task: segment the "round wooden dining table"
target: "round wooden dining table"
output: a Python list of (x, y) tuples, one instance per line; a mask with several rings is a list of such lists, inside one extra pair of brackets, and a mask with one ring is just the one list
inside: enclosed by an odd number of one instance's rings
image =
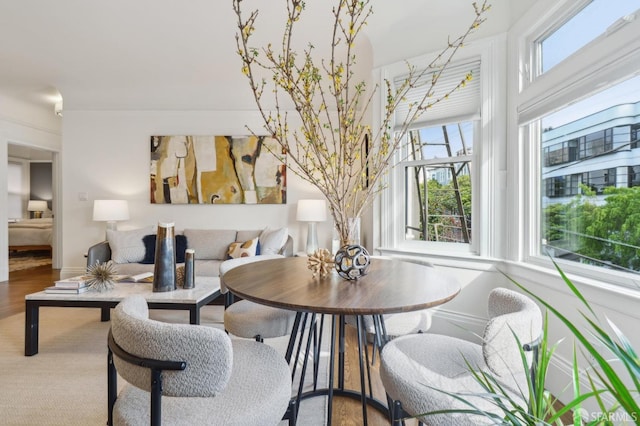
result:
[[(298, 406), (301, 399), (322, 395), (328, 395), (328, 419), (327, 424), (331, 424), (332, 399), (334, 395), (361, 399), (363, 408), (363, 424), (367, 424), (366, 404), (386, 413), (388, 406), (365, 392), (365, 367), (364, 316), (372, 316), (375, 324), (375, 339), (380, 348), (386, 342), (383, 315), (419, 310), (437, 306), (452, 300), (460, 291), (460, 286), (455, 278), (432, 267), (419, 264), (385, 258), (373, 258), (367, 276), (351, 281), (343, 279), (334, 271), (325, 276), (315, 276), (307, 266), (307, 257), (291, 257), (250, 263), (230, 270), (222, 278), (227, 288), (237, 296), (257, 303), (298, 312), (288, 351), (288, 357), (295, 341), (301, 317), (311, 315), (311, 324), (317, 324), (316, 315), (331, 315), (331, 348), (328, 371), (334, 371), (335, 359), (336, 328), (340, 331), (340, 349), (344, 348), (344, 325), (346, 316), (354, 315), (357, 330), (360, 364), (361, 390), (344, 389), (344, 356), (341, 351), (338, 355), (338, 384), (334, 387), (333, 374), (329, 374), (329, 384), (327, 389), (320, 389), (301, 394), (302, 384), (297, 398)], [(312, 340), (310, 332), (307, 341), (307, 354)], [(306, 368), (305, 360), (302, 377)], [(300, 330), (302, 340), (303, 326)]]

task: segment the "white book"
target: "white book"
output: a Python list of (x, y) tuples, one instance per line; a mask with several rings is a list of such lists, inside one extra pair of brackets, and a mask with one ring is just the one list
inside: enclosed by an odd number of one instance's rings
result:
[(119, 280), (119, 281), (124, 282), (141, 282), (148, 283), (153, 282), (153, 273), (151, 272), (146, 272), (138, 274), (129, 276), (125, 276), (125, 277)]
[(78, 294), (83, 293), (89, 290), (89, 286), (85, 286), (77, 288), (63, 288), (55, 286), (51, 286), (51, 287), (44, 288), (46, 293), (57, 294)]
[(55, 281), (55, 287), (69, 289), (75, 289), (87, 286), (87, 282), (91, 277), (84, 275), (82, 276), (77, 276), (69, 278), (59, 280)]

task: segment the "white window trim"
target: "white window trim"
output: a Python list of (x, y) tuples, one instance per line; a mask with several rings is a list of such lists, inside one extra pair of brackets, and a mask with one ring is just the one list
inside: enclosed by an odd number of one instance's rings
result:
[[(562, 108), (568, 103), (588, 97), (595, 91), (599, 91), (640, 73), (640, 17), (597, 38), (542, 75), (532, 78), (525, 72), (535, 65), (532, 59), (535, 47), (534, 42), (567, 19), (567, 15), (576, 10), (576, 4), (570, 0), (557, 2), (543, 1), (530, 11), (509, 33), (509, 65), (510, 75), (520, 75), (519, 81), (510, 81), (509, 104), (515, 106), (510, 109), (508, 134), (516, 143), (509, 145), (509, 165), (507, 184), (509, 199), (508, 227), (512, 236), (509, 240), (507, 259), (547, 268), (553, 268), (551, 260), (539, 251), (540, 223), (540, 152), (537, 142), (540, 129), (534, 120)], [(626, 286), (634, 286), (637, 279), (635, 275), (558, 259), (554, 259), (565, 272), (589, 279)], [(536, 13), (546, 8), (545, 14)]]
[[(455, 62), (480, 56), (481, 64), (481, 117), (479, 123), (479, 136), (474, 145), (474, 162), (472, 178), (472, 221), (473, 236), (471, 245), (445, 243), (404, 241), (404, 221), (396, 219), (404, 217), (404, 198), (403, 177), (404, 171), (402, 167), (394, 167), (387, 177), (385, 184), (387, 188), (381, 194), (375, 206), (374, 215), (379, 215), (379, 228), (374, 229), (374, 246), (380, 250), (390, 250), (411, 253), (428, 253), (432, 256), (454, 257), (483, 256), (495, 258), (501, 257), (506, 238), (506, 230), (501, 224), (505, 221), (504, 210), (506, 182), (506, 131), (506, 57), (504, 53), (506, 48), (506, 35), (500, 35), (468, 43), (455, 57)], [(396, 76), (406, 74), (406, 62), (400, 62), (374, 70), (374, 74), (379, 76), (381, 88), (386, 80), (392, 81)], [(374, 112), (374, 128), (380, 124), (382, 107), (385, 101), (381, 93), (379, 104)], [(435, 54), (429, 54), (407, 61), (417, 67), (428, 62)]]

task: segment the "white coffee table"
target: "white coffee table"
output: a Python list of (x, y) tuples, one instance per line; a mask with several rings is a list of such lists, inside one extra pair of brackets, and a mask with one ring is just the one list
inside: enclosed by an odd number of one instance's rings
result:
[(90, 307), (101, 308), (101, 321), (110, 321), (110, 309), (115, 307), (123, 298), (133, 295), (143, 295), (147, 301), (150, 309), (189, 310), (190, 324), (200, 324), (200, 308), (220, 296), (220, 282), (219, 277), (196, 277), (194, 289), (179, 289), (168, 292), (152, 292), (152, 283), (116, 283), (114, 289), (103, 292), (89, 291), (79, 294), (53, 294), (43, 291), (31, 294), (25, 296), (25, 356), (31, 356), (38, 353), (39, 311), (40, 306), (65, 307)]

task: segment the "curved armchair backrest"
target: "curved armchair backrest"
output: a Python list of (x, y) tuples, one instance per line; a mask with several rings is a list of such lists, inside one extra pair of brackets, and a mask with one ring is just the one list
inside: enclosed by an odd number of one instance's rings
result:
[[(141, 296), (132, 296), (122, 300), (117, 306), (112, 316), (112, 334), (116, 344), (124, 350), (139, 357), (159, 360), (186, 361), (185, 371), (164, 371), (163, 376), (163, 387), (162, 394), (168, 396), (199, 397), (209, 397), (214, 396), (226, 387), (231, 375), (233, 353), (230, 338), (221, 330), (209, 327), (185, 324), (170, 324), (149, 319), (147, 301)], [(128, 382), (139, 388), (150, 391), (150, 369), (127, 363), (114, 355), (114, 363), (119, 374)]]
[(489, 321), (485, 327), (483, 339), (483, 356), (489, 368), (496, 374), (502, 377), (523, 371), (520, 348), (514, 336), (518, 338), (521, 344), (533, 342), (540, 336), (542, 329), (542, 315), (538, 306), (528, 297), (520, 293), (504, 288), (496, 288), (489, 294), (488, 307)]

